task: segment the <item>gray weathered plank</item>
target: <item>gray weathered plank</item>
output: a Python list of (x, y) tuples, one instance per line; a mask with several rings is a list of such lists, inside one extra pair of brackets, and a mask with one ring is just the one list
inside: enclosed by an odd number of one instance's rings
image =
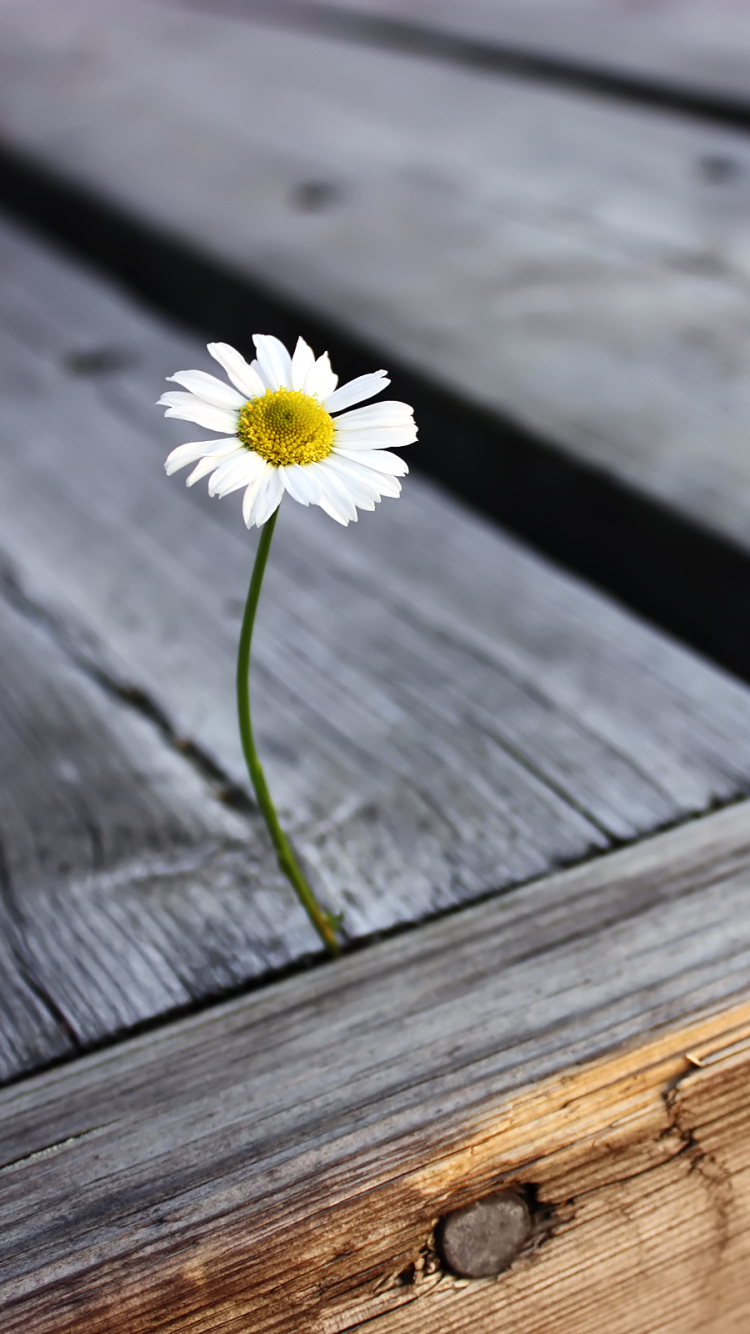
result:
[(46, 1000), (32, 981), (25, 960), (19, 958), (10, 944), (5, 905), (0, 902), (0, 919), (4, 929), (0, 941), (0, 1081), (6, 1081), (25, 1071), (37, 1069), (56, 1059), (75, 1052), (75, 1045), (67, 1028), (50, 1009)]
[(38, 991), (16, 984), (12, 967), (2, 967), (0, 986), (3, 1023), (0, 1041), (0, 1078), (6, 1079), (75, 1049), (264, 972), (316, 947), (315, 937), (278, 872), (259, 821), (231, 812), (150, 722), (77, 667), (49, 627), (0, 597), (0, 844), (4, 874), (0, 902), (3, 954), (12, 953)]
[[(747, 448), (750, 253), (745, 223), (750, 192), (750, 142), (744, 134), (418, 58), (235, 19), (123, 0), (31, 0), (0, 12), (0, 125), (6, 141), (195, 246), (334, 320), (486, 407), (509, 413), (560, 446), (746, 548), (750, 511), (750, 452)], [(325, 186), (318, 209), (307, 202), (309, 182)]]
[[(476, 1285), (436, 1321), (407, 1322), (410, 1328), (495, 1330), (510, 1309), (519, 1330), (598, 1328), (571, 1315), (599, 1300), (586, 1264), (599, 1245), (623, 1247), (625, 1289), (669, 1253), (669, 1231), (653, 1256), (642, 1237), (608, 1240), (625, 1204), (621, 1187), (631, 1175), (653, 1225), (665, 1170), (697, 1191), (671, 1225), (688, 1260), (684, 1283), (661, 1292), (674, 1329), (742, 1327), (687, 1323), (694, 1301), (703, 1302), (701, 1258), (718, 1224), (699, 1160), (704, 1151), (674, 1110), (676, 1088), (707, 1050), (747, 1046), (750, 949), (750, 821), (747, 803), (346, 958), (0, 1093), (0, 1154), (5, 1165), (0, 1206), (4, 1331), (43, 1334), (73, 1325), (80, 1334), (108, 1331), (115, 1317), (130, 1330), (340, 1331), (397, 1309), (404, 1301), (429, 1300), (394, 1277), (417, 1257), (440, 1213), (505, 1179), (537, 1183), (542, 1204), (557, 1211), (555, 1235), (534, 1264), (503, 1285)], [(723, 1212), (730, 1237), (740, 1228), (747, 1172)], [(620, 1188), (603, 1211), (586, 1209), (602, 1180)], [(553, 1304), (545, 1322), (522, 1303), (541, 1290)], [(625, 1319), (629, 1308), (619, 1303), (618, 1334), (658, 1327)], [(721, 1153), (705, 1166), (708, 1190), (722, 1178)], [(727, 1238), (712, 1254), (712, 1266), (731, 1265)], [(577, 1251), (564, 1241), (581, 1227)], [(479, 1300), (482, 1322), (466, 1318)]]
[[(257, 638), (256, 710), (260, 748), (280, 807), (321, 891), (355, 938), (458, 905), (727, 802), (746, 790), (750, 773), (750, 691), (502, 534), (414, 476), (400, 498), (342, 531), (319, 512), (285, 504), (264, 593)], [(203, 349), (152, 317), (111, 286), (6, 226), (0, 232), (0, 420), (6, 445), (0, 457), (1, 556), (19, 603), (46, 616), (61, 652), (126, 695), (145, 698), (175, 736), (200, 748), (233, 782), (245, 781), (236, 730), (233, 676), (240, 613), (253, 547), (232, 499), (219, 503), (164, 476), (162, 461), (174, 433), (153, 406), (166, 372), (209, 361)], [(200, 870), (193, 855), (170, 876), (139, 881), (111, 833), (112, 864), (74, 889), (30, 874), (16, 890), (25, 941), (49, 996), (83, 1042), (250, 978), (309, 951), (313, 942), (264, 860), (259, 870), (243, 849)], [(152, 825), (142, 808), (133, 829), (134, 845), (163, 836), (171, 848), (184, 782), (192, 792), (184, 822), (204, 831), (202, 784), (161, 746), (164, 765), (177, 765), (176, 787)], [(49, 688), (30, 673), (27, 713)], [(91, 959), (85, 995), (78, 986), (78, 948)], [(210, 820), (229, 821), (241, 842), (240, 817), (215, 811)], [(100, 724), (81, 725), (84, 748)]]
[[(276, 13), (277, 19), (291, 24), (324, 19), (326, 32), (334, 33), (337, 12), (349, 21), (340, 25), (342, 34), (356, 39), (358, 30), (351, 20), (365, 20), (358, 32), (362, 41), (387, 38), (396, 45), (401, 25), (406, 49), (418, 48), (420, 33), (457, 38), (456, 59), (465, 55), (464, 39), (477, 43), (477, 52), (507, 51), (561, 61), (573, 67), (638, 77), (662, 86), (725, 99), (732, 96), (741, 104), (750, 105), (750, 13), (742, 0), (654, 0), (646, 4), (630, 4), (615, 0), (465, 0), (460, 5), (454, 0), (277, 0), (223, 0), (212, 6), (208, 0), (153, 0), (158, 3), (225, 12), (240, 17)], [(364, 24), (371, 19), (395, 21), (391, 29)], [(449, 59), (450, 44), (439, 49)]]

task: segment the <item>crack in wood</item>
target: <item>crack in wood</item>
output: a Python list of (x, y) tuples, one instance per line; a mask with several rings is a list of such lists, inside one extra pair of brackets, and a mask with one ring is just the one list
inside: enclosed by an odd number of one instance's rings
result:
[(62, 1140), (45, 1146), (19, 1158), (0, 1163), (0, 1176), (17, 1169), (21, 1169), (39, 1161), (49, 1158), (61, 1151), (68, 1149), (116, 1123), (112, 1121), (106, 1121), (69, 1136)]
[[(54, 613), (26, 593), (12, 561), (0, 550), (0, 592), (11, 606), (50, 634), (71, 663), (80, 669), (109, 695), (130, 707), (153, 724), (166, 743), (193, 767), (208, 784), (219, 801), (241, 813), (257, 815), (257, 807), (247, 790), (234, 781), (206, 749), (193, 739), (180, 734), (165, 711), (142, 686), (119, 680), (104, 667), (93, 646), (61, 621)], [(97, 833), (92, 829), (92, 839), (96, 843)]]

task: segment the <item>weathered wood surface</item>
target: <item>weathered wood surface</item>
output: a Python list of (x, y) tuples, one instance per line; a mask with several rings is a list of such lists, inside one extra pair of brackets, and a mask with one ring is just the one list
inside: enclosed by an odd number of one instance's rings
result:
[(645, 4), (630, 4), (625, 0), (465, 0), (460, 5), (454, 0), (214, 0), (153, 0), (158, 3), (264, 18), (298, 25), (305, 20), (328, 33), (397, 46), (400, 42), (408, 50), (490, 65), (493, 55), (519, 58), (528, 57), (528, 69), (553, 77), (555, 70), (597, 74), (613, 77), (615, 92), (621, 79), (631, 77), (633, 90), (660, 89), (666, 93), (695, 94), (728, 106), (750, 107), (750, 14), (743, 0), (650, 0)]
[[(219, 786), (245, 783), (234, 712), (234, 657), (253, 546), (232, 499), (220, 503), (163, 475), (163, 457), (179, 431), (152, 407), (167, 372), (209, 362), (204, 350), (134, 305), (123, 294), (8, 227), (0, 231), (0, 421), (5, 444), (0, 460), (0, 554), (17, 611), (43, 621), (52, 656), (33, 670), (19, 659), (17, 691), (6, 695), (11, 742), (4, 761), (26, 813), (4, 826), (15, 941), (44, 994), (81, 1044), (247, 980), (315, 949), (315, 940), (257, 850), (253, 822), (240, 812), (217, 814), (208, 789), (166, 743), (213, 764)], [(342, 531), (319, 512), (285, 504), (264, 593), (257, 638), (256, 717), (271, 786), (311, 873), (353, 938), (426, 917), (730, 801), (747, 790), (750, 768), (750, 691), (515, 543), (425, 482), (411, 476), (402, 498)], [(76, 765), (81, 824), (67, 835), (72, 866), (54, 883), (28, 831), (65, 824), (75, 809), (54, 777)], [(51, 686), (66, 655), (79, 682), (65, 707), (78, 725), (80, 756), (64, 723), (49, 732)], [(134, 793), (134, 754), (151, 727), (142, 762), (148, 795)], [(170, 796), (163, 784), (181, 763), (186, 775)], [(215, 850), (215, 840), (231, 837), (252, 850), (236, 849)], [(104, 848), (102, 864), (92, 864), (94, 836)], [(158, 863), (144, 876), (146, 849)], [(187, 783), (186, 816), (176, 815)], [(113, 708), (110, 731), (99, 722)]]
[(747, 447), (749, 329), (747, 210), (750, 197), (750, 140), (739, 132), (421, 58), (234, 18), (126, 0), (28, 0), (0, 8), (0, 125), (4, 141), (366, 339), (478, 403), (508, 414), (572, 454), (747, 549), (750, 508), (750, 452)]
[[(135, 1334), (182, 1330), (334, 1334), (353, 1329), (488, 1334), (509, 1324), (520, 1334), (599, 1334), (603, 1308), (611, 1334), (741, 1334), (750, 1318), (750, 1170), (747, 1087), (750, 1045), (750, 808), (743, 804), (311, 972), (27, 1081), (0, 1094), (0, 1243), (4, 1334), (109, 1334), (114, 1325)], [(536, 1246), (500, 1279), (461, 1284), (418, 1263), (439, 1215), (505, 1182), (534, 1186), (543, 1220)]]
[(17, 608), (0, 596), (0, 844), (3, 872), (0, 906), (3, 967), (0, 977), (0, 1078), (7, 1079), (152, 1017), (284, 963), (315, 943), (301, 910), (276, 869), (261, 821), (231, 812), (148, 720), (75, 665), (50, 626), (40, 624), (29, 607)]

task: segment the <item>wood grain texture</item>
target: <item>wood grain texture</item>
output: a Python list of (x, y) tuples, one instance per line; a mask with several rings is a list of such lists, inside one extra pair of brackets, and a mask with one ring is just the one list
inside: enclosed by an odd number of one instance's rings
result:
[(278, 871), (259, 820), (230, 812), (149, 721), (75, 666), (48, 628), (0, 598), (0, 848), (4, 873), (0, 900), (3, 952), (13, 956), (25, 987), (15, 983), (12, 967), (2, 970), (3, 1037), (0, 1041), (0, 1075), (4, 1080), (128, 1027), (283, 964), (317, 942)]
[[(26, 959), (13, 949), (5, 932), (0, 941), (0, 1080), (4, 1081), (26, 1071), (40, 1068), (56, 1058), (69, 1054), (75, 1049), (70, 1033), (51, 1009), (30, 975)], [(0, 918), (5, 926), (6, 912), (0, 908)]]
[(557, 445), (746, 548), (750, 507), (750, 457), (746, 445), (750, 314), (746, 220), (750, 189), (750, 142), (744, 134), (437, 62), (213, 15), (121, 0), (25, 0), (0, 9), (0, 127), (6, 141), (194, 246), (365, 338), (485, 407), (507, 413)]
[[(332, 909), (343, 909), (352, 939), (417, 920), (568, 864), (739, 796), (750, 775), (750, 692), (538, 558), (419, 479), (410, 478), (403, 497), (343, 532), (320, 513), (285, 505), (263, 598), (257, 642), (256, 720), (271, 785), (311, 873)], [(0, 235), (0, 417), (6, 445), (0, 458), (2, 554), (8, 587), (27, 616), (42, 617), (60, 652), (122, 699), (146, 703), (176, 747), (194, 746), (231, 781), (243, 782), (233, 691), (236, 640), (253, 547), (231, 499), (221, 504), (164, 477), (162, 462), (172, 433), (152, 405), (166, 372), (208, 362), (204, 352), (80, 269), (6, 228)], [(171, 847), (207, 795), (200, 783), (179, 817), (179, 784), (164, 806), (136, 803), (128, 817), (130, 852), (119, 833), (117, 806), (132, 786), (132, 761), (101, 814), (108, 861), (92, 879), (85, 822), (72, 837), (81, 844), (80, 886), (55, 885), (28, 860), (12, 891), (23, 926), (23, 944), (48, 995), (83, 1043), (244, 981), (308, 953), (315, 943), (259, 850), (250, 856), (233, 815), (239, 850), (204, 862), (191, 854), (172, 877), (139, 879), (127, 859), (162, 838)], [(99, 717), (86, 703), (79, 745), (93, 748), (81, 784), (97, 783)], [(24, 708), (33, 721), (48, 682), (19, 665)], [(29, 748), (28, 794), (44, 783), (45, 751)], [(80, 986), (81, 955), (87, 959), (86, 996)], [(62, 755), (72, 742), (63, 729), (57, 742)], [(62, 902), (69, 936), (58, 926)]]
[[(122, 1330), (339, 1334), (362, 1326), (386, 1331), (489, 1332), (508, 1321), (523, 1334), (595, 1334), (605, 1303), (612, 1334), (739, 1334), (748, 1313), (747, 1271), (750, 1206), (748, 1131), (750, 808), (743, 804), (286, 982), (10, 1088), (0, 1095), (2, 1311), (7, 1334), (105, 1334), (115, 1318)], [(542, 1216), (536, 1246), (500, 1279), (461, 1284), (422, 1263), (438, 1216), (502, 1183), (534, 1186)]]

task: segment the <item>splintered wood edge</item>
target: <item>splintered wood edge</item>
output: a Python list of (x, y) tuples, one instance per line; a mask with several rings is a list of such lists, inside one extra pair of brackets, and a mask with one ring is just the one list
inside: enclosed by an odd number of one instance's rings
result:
[[(750, 1258), (750, 995), (727, 990), (725, 1004), (680, 1017), (605, 1051), (613, 1025), (596, 1036), (600, 1054), (575, 1063), (569, 1057), (577, 1038), (562, 1023), (559, 1070), (509, 1089), (499, 1078), (456, 1107), (443, 1095), (436, 1070), (421, 1071), (423, 1084), (435, 1076), (435, 1091), (424, 1096), (416, 1123), (377, 1109), (374, 1130), (353, 1099), (345, 1118), (349, 1123), (329, 1150), (326, 1124), (305, 1122), (306, 1089), (284, 1091), (286, 1066), (278, 1067), (279, 1104), (300, 1099), (296, 1126), (278, 1129), (260, 1196), (222, 1163), (226, 1147), (217, 1128), (215, 1162), (207, 1161), (197, 1202), (186, 1165), (195, 1161), (190, 1092), (203, 1015), (152, 1038), (144, 1037), (6, 1091), (0, 1100), (0, 1121), (26, 1114), (31, 1122), (59, 1098), (59, 1130), (72, 1136), (47, 1157), (29, 1140), (29, 1158), (5, 1169), (5, 1186), (12, 1187), (14, 1173), (38, 1220), (40, 1251), (56, 1228), (70, 1248), (18, 1286), (5, 1283), (3, 1329), (9, 1334), (110, 1334), (114, 1322), (129, 1334), (163, 1331), (339, 1334), (366, 1325), (371, 1334), (494, 1331), (512, 1317), (514, 1334), (598, 1334), (605, 1302), (608, 1334), (722, 1332), (739, 1328), (750, 1298), (743, 1276)], [(432, 1249), (435, 1224), (444, 1213), (507, 1184), (526, 1189), (537, 1204), (533, 1241), (509, 1271), (496, 1280), (457, 1280), (441, 1270)], [(589, 878), (603, 887), (633, 872), (673, 874), (681, 848), (697, 887), (725, 881), (730, 863), (745, 877), (750, 863), (745, 805), (552, 879), (561, 891)], [(279, 1021), (293, 1027), (317, 990), (325, 999), (324, 970), (223, 1008), (228, 1045), (241, 1028), (249, 1055), (278, 1036)], [(489, 904), (342, 962), (351, 984), (372, 982), (373, 963), (391, 948), (415, 965), (470, 917), (497, 930), (497, 904)], [(114, 1088), (112, 1117), (121, 1117), (117, 1170), (108, 1169), (105, 1137), (75, 1136), (69, 1105), (92, 1101), (107, 1084)], [(122, 1089), (130, 1076), (141, 1085), (150, 1066), (155, 1086), (170, 1052), (181, 1058), (166, 1077), (173, 1091), (166, 1141), (147, 1095), (134, 1111)], [(166, 1158), (175, 1199), (160, 1202), (182, 1216), (182, 1229), (162, 1236), (144, 1201)], [(321, 1053), (333, 1028), (332, 1016), (310, 1010), (309, 1026)], [(101, 1217), (110, 1189), (128, 1198), (124, 1218)], [(185, 1071), (185, 1102), (173, 1072)], [(121, 1229), (114, 1252), (108, 1236)], [(283, 1159), (292, 1142), (291, 1170)]]

